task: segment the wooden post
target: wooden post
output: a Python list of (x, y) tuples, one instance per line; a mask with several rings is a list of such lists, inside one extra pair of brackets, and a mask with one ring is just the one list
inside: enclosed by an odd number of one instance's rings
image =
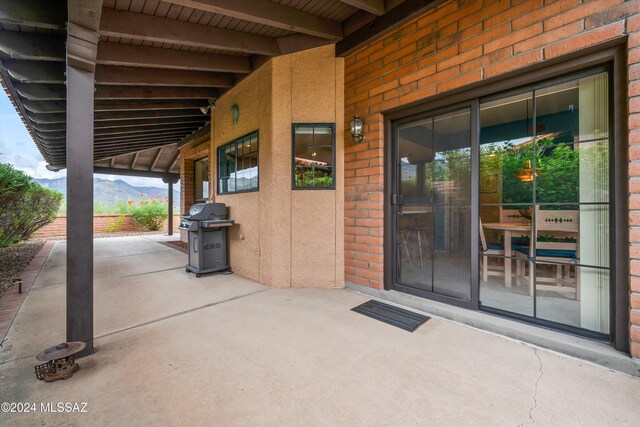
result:
[(69, 16), (67, 26), (66, 78), (66, 149), (67, 171), (67, 251), (66, 333), (67, 341), (83, 341), (87, 346), (78, 356), (93, 354), (93, 165), (95, 61), (98, 38), (97, 32), (102, 4), (102, 0), (68, 0)]
[(177, 183), (177, 179), (170, 177), (165, 177), (162, 181), (168, 184), (168, 234), (169, 236), (173, 235), (173, 184)]

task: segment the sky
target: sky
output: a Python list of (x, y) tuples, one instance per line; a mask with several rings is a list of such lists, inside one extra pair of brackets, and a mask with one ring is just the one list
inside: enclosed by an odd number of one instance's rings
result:
[[(53, 172), (46, 169), (46, 163), (16, 111), (4, 91), (0, 90), (0, 163), (10, 163), (16, 168), (35, 178), (57, 179), (66, 176), (66, 169), (58, 172)], [(121, 179), (134, 186), (150, 186), (163, 188), (167, 186), (158, 178), (148, 178), (95, 174), (99, 178), (113, 180)]]

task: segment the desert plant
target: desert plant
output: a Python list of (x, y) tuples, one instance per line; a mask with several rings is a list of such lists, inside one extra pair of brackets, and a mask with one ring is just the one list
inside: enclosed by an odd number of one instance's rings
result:
[(0, 164), (0, 205), (0, 247), (9, 246), (31, 237), (36, 230), (49, 223), (55, 218), (63, 196), (59, 192), (42, 187), (25, 174), (8, 164)]
[(120, 227), (124, 221), (125, 218), (124, 215), (120, 215), (116, 218), (113, 218), (109, 220), (105, 228), (105, 232), (108, 233), (115, 233), (119, 231)]
[(168, 218), (168, 209), (166, 200), (156, 197), (142, 200), (136, 205), (131, 205), (129, 208), (133, 219), (136, 224), (150, 231), (155, 231), (160, 229), (163, 223)]

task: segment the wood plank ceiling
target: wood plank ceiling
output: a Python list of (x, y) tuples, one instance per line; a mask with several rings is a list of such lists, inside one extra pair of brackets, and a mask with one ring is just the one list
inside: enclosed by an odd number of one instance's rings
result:
[[(377, 22), (389, 29), (438, 1), (425, 0), (104, 0), (100, 25), (96, 72), (94, 159), (96, 167), (151, 172), (179, 172), (177, 144), (208, 123), (209, 116), (201, 111), (271, 57), (332, 43), (343, 43), (342, 54), (367, 40), (366, 35)], [(65, 44), (66, 0), (1, 0), (0, 5), (0, 74), (2, 83), (45, 159), (54, 168), (66, 168), (66, 131)]]

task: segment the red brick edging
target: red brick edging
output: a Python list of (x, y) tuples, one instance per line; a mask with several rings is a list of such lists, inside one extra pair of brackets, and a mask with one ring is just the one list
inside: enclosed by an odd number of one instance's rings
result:
[(47, 241), (44, 245), (32, 260), (19, 275), (23, 282), (22, 287), (22, 294), (18, 294), (18, 287), (13, 287), (8, 289), (0, 300), (0, 343), (3, 341), (17, 313), (25, 299), (31, 287), (55, 244), (55, 241)]

